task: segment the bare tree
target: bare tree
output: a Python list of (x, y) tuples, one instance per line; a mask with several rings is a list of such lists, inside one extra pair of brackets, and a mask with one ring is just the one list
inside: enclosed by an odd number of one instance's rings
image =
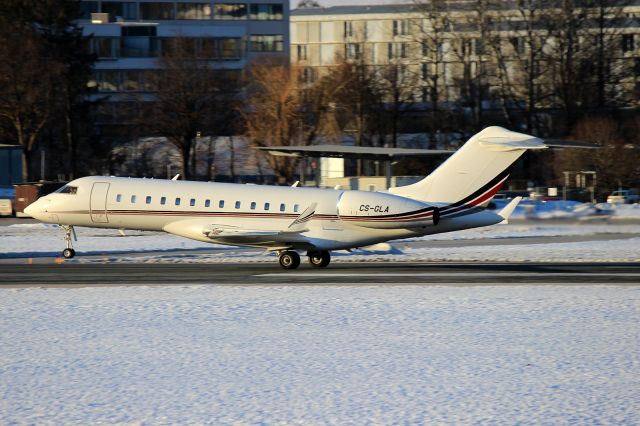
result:
[[(294, 145), (300, 141), (300, 131), (302, 103), (302, 95), (298, 85), (299, 79), (298, 68), (289, 66), (285, 61), (274, 58), (269, 58), (249, 64), (246, 69), (246, 102), (238, 108), (244, 123), (244, 133), (254, 146), (285, 146)], [(267, 159), (280, 184), (292, 181), (297, 167), (297, 159), (269, 155)]]
[(577, 122), (570, 136), (575, 139), (587, 141), (601, 145), (602, 148), (594, 150), (566, 150), (559, 153), (555, 165), (557, 177), (562, 177), (562, 171), (569, 171), (594, 170), (597, 174), (597, 184), (596, 193), (603, 195), (620, 186), (632, 186), (640, 184), (640, 166), (637, 160), (639, 155), (640, 145), (628, 142), (635, 141), (639, 129), (640, 123), (637, 118), (625, 122), (605, 117), (587, 117)]
[(221, 118), (227, 113), (230, 94), (233, 90), (233, 83), (228, 81), (224, 72), (213, 68), (219, 53), (214, 50), (210, 50), (198, 44), (198, 40), (185, 37), (178, 37), (172, 40), (171, 48), (164, 52), (159, 61), (160, 69), (155, 76), (156, 98), (147, 106), (152, 118), (141, 116), (147, 132), (159, 136), (164, 136), (178, 149), (182, 163), (182, 175), (185, 180), (196, 176), (195, 162), (191, 159), (197, 137), (216, 135), (220, 126)]
[(9, 28), (0, 34), (0, 119), (9, 123), (12, 129), (12, 133), (17, 143), (23, 147), (23, 159), (22, 163), (23, 179), (27, 181), (33, 178), (30, 159), (35, 145), (55, 111), (56, 93), (56, 87), (60, 82), (64, 67), (58, 59), (52, 56), (37, 34), (32, 31)]

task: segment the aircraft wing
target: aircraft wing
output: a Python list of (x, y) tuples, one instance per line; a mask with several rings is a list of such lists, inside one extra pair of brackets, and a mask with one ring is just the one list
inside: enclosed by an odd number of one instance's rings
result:
[(315, 213), (316, 203), (313, 203), (306, 209), (285, 229), (253, 229), (243, 228), (226, 223), (217, 217), (215, 224), (209, 219), (187, 219), (174, 222), (163, 227), (165, 231), (180, 236), (203, 241), (209, 241), (221, 244), (243, 246), (262, 247), (271, 250), (277, 250), (295, 248), (310, 250), (316, 248), (303, 233), (308, 231), (305, 225)]
[(253, 229), (242, 229), (234, 227), (216, 224), (212, 224), (202, 230), (202, 233), (208, 237), (213, 242), (231, 245), (242, 245), (260, 247), (271, 249), (287, 249), (292, 247), (311, 246), (307, 238), (299, 232), (275, 231), (269, 231)]

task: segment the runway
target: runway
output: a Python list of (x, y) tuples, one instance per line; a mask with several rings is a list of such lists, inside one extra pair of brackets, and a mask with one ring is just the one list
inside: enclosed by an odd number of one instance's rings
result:
[(640, 264), (630, 263), (482, 263), (405, 263), (377, 262), (373, 263), (335, 263), (325, 269), (313, 269), (305, 264), (295, 271), (285, 271), (272, 264), (238, 263), (220, 264), (110, 264), (5, 264), (0, 265), (0, 288), (57, 287), (167, 286), (172, 285), (229, 285), (240, 286), (263, 285), (351, 286), (436, 285), (472, 286), (529, 284), (542, 285), (552, 284), (569, 285), (594, 284), (640, 286)]

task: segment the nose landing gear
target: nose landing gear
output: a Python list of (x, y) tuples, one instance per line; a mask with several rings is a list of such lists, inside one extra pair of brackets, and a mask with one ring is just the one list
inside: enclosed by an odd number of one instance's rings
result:
[(62, 254), (65, 259), (70, 259), (74, 257), (76, 253), (72, 246), (72, 234), (73, 236), (73, 240), (77, 241), (76, 235), (73, 226), (67, 225), (62, 225), (62, 227), (65, 231), (65, 235), (64, 239), (66, 240), (67, 248), (63, 250)]

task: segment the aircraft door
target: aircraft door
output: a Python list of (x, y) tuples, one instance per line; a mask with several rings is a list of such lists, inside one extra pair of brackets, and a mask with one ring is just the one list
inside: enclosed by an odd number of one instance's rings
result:
[(110, 184), (105, 182), (98, 182), (93, 184), (90, 199), (90, 208), (91, 220), (96, 223), (108, 223), (107, 211), (106, 209), (107, 195)]

